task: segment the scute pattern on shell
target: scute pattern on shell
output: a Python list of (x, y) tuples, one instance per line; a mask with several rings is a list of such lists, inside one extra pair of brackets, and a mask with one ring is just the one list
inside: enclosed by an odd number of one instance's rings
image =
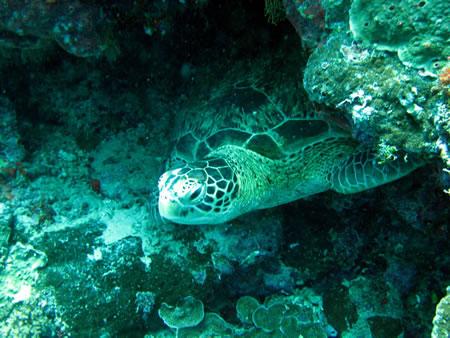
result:
[[(331, 136), (341, 135), (342, 131), (336, 129), (323, 119), (318, 117), (303, 95), (299, 84), (300, 78), (296, 79), (282, 74), (267, 74), (263, 72), (252, 72), (248, 78), (242, 78), (243, 70), (239, 67), (235, 67), (227, 74), (217, 87), (209, 88), (208, 96), (200, 100), (190, 100), (193, 104), (188, 106), (179, 114), (180, 120), (176, 127), (177, 133), (176, 137), (177, 141), (171, 158), (183, 161), (193, 161), (205, 158), (212, 151), (224, 145), (237, 145), (254, 151), (264, 156), (274, 159), (278, 159), (286, 157), (312, 142)], [(298, 100), (292, 99), (294, 91), (298, 91)], [(260, 65), (260, 69), (268, 69), (269, 65)]]

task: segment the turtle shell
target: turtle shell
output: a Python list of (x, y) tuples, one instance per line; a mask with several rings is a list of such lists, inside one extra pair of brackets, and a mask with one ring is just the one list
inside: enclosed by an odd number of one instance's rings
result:
[(177, 126), (176, 145), (171, 158), (189, 162), (203, 159), (212, 151), (224, 145), (233, 145), (249, 149), (272, 159), (280, 159), (299, 151), (307, 145), (327, 137), (341, 135), (343, 131), (315, 114), (296, 78), (292, 76), (275, 79), (269, 79), (270, 86), (264, 85), (252, 78), (237, 82), (232, 74), (221, 82), (220, 86), (209, 88), (209, 96), (194, 100), (188, 100), (191, 104), (176, 114), (181, 118)]

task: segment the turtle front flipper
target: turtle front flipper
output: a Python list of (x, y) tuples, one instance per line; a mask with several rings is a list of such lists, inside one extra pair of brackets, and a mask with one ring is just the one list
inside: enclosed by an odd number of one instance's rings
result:
[(426, 163), (416, 158), (409, 158), (406, 156), (398, 157), (394, 159), (381, 162), (373, 151), (365, 151), (356, 153), (343, 162), (335, 166), (329, 175), (328, 180), (331, 186), (331, 189), (337, 192), (346, 194), (355, 193), (385, 184), (400, 178), (408, 174)]

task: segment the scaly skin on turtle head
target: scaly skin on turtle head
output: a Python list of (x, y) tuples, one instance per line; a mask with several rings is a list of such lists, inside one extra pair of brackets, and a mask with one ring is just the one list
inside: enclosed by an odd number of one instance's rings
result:
[(237, 176), (225, 160), (221, 159), (208, 159), (208, 160), (189, 163), (182, 167), (165, 172), (160, 178), (158, 186), (159, 190), (159, 196), (158, 207), (161, 218), (177, 223), (186, 224), (216, 224), (223, 223), (235, 217), (240, 214), (240, 208), (237, 202), (237, 198), (239, 191), (239, 185)]

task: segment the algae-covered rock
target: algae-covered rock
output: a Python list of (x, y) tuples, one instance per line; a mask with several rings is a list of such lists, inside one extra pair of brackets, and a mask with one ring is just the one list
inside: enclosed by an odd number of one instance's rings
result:
[(329, 37), (326, 44), (316, 49), (309, 59), (304, 78), (304, 86), (311, 99), (334, 109), (336, 116), (351, 122), (353, 135), (362, 142), (375, 144), (381, 161), (389, 160), (393, 156), (401, 156), (402, 149), (410, 153), (435, 154), (438, 134), (433, 118), (442, 115), (440, 108), (445, 99), (438, 93), (433, 93), (434, 80), (420, 75), (416, 70), (406, 67), (394, 56), (375, 50), (371, 47), (363, 47), (355, 43), (352, 37), (342, 32), (333, 32)]
[[(39, 240), (38, 247), (46, 252), (48, 256), (48, 265), (43, 274), (43, 285), (54, 289), (59, 311), (63, 312), (71, 332), (76, 332), (79, 336), (84, 336), (94, 332), (99, 336), (103, 333), (111, 334), (123, 329), (124, 323), (144, 323), (146, 319), (143, 306), (150, 306), (150, 294), (141, 292), (150, 292), (150, 286), (145, 283), (145, 276), (144, 265), (140, 259), (142, 255), (142, 243), (136, 238), (131, 236), (116, 242), (108, 246), (103, 246), (100, 236), (105, 227), (100, 224), (92, 223), (77, 227), (65, 229), (48, 233)], [(118, 316), (122, 320), (115, 320)], [(146, 300), (141, 299), (146, 295)], [(144, 289), (142, 285), (149, 287)]]
[(350, 298), (348, 289), (341, 285), (340, 286), (327, 289), (323, 297), (324, 306), (324, 310), (327, 316), (328, 322), (334, 326), (339, 332), (343, 332), (355, 324), (358, 318), (357, 308), (352, 302)]
[(12, 102), (3, 96), (0, 96), (0, 176), (8, 173), (7, 168), (13, 164), (22, 160), (25, 154), (23, 147), (20, 142), (20, 138), (18, 133), (16, 113)]
[(450, 50), (448, 40), (450, 33), (450, 6), (445, 1), (435, 0), (425, 0), (421, 1), (413, 0), (390, 1), (382, 0), (354, 0), (350, 10), (350, 28), (355, 38), (371, 44), (377, 49), (397, 52), (400, 59), (405, 65), (417, 68), (424, 68), (431, 72), (438, 73), (446, 63)]
[[(51, 39), (57, 42), (63, 49), (72, 54), (80, 57), (97, 56), (103, 51), (102, 40), (99, 26), (102, 21), (102, 15), (99, 7), (91, 6), (87, 6), (79, 1), (65, 1), (46, 1), (42, 2), (34, 1), (24, 1), (4, 2), (0, 3), (0, 33), (3, 33), (2, 45), (8, 47), (16, 48), (27, 47), (35, 47), (39, 45), (40, 39), (44, 40)], [(7, 31), (8, 35), (1, 31)]]
[(431, 335), (432, 338), (447, 338), (450, 334), (450, 285), (447, 289), (447, 295), (441, 299), (439, 303), (436, 308), (436, 312), (433, 321), (433, 327)]
[(329, 26), (332, 30), (324, 44), (317, 47), (309, 59), (304, 75), (304, 86), (312, 100), (324, 104), (334, 110), (334, 118), (343, 118), (352, 123), (352, 132), (355, 138), (364, 143), (373, 145), (381, 162), (406, 155), (402, 151), (428, 158), (435, 156), (439, 153), (447, 166), (449, 162), (448, 140), (450, 133), (448, 126), (448, 86), (445, 75), (448, 65), (450, 26), (450, 7), (446, 2), (432, 0), (416, 1), (354, 0), (351, 4), (347, 23), (342, 21), (339, 25)]
[(367, 319), (370, 327), (370, 330), (374, 338), (397, 337), (401, 335), (403, 331), (401, 320), (399, 318), (395, 318), (379, 316), (375, 316)]
[(42, 272), (47, 263), (47, 256), (41, 251), (28, 244), (24, 244), (19, 242), (9, 247), (8, 254), (0, 270), (0, 302), (2, 305), (0, 308), (0, 337), (40, 336), (45, 335), (47, 329), (53, 330), (51, 319), (45, 315), (45, 307), (50, 307), (50, 297), (44, 294), (38, 285), (41, 278)]
[(154, 307), (155, 303), (155, 298), (156, 296), (154, 292), (146, 291), (142, 292), (137, 292), (136, 295), (136, 303), (137, 311), (141, 313), (143, 313), (142, 314), (145, 321), (149, 315), (152, 311)]
[(398, 291), (392, 286), (380, 279), (371, 279), (361, 276), (349, 282), (348, 287), (348, 292), (349, 298), (357, 311), (357, 321), (343, 332), (343, 337), (348, 338), (357, 336), (372, 337), (396, 337), (403, 333), (404, 330), (401, 319), (403, 315), (403, 305)]
[(250, 218), (241, 223), (238, 219), (235, 224), (225, 224), (219, 227), (215, 226), (207, 226), (200, 229), (203, 235), (195, 244), (200, 252), (206, 252), (212, 249), (211, 262), (214, 269), (214, 275), (221, 279), (226, 279), (225, 288), (229, 289), (233, 294), (239, 295), (248, 294), (255, 290), (257, 295), (266, 295), (271, 292), (281, 290), (289, 291), (292, 284), (292, 278), (283, 267), (281, 262), (274, 259), (278, 252), (281, 238), (281, 223), (277, 210), (268, 210), (261, 213), (259, 217)]
[(321, 1), (313, 1), (309, 0), (300, 2), (291, 0), (284, 0), (284, 5), (286, 9), (286, 16), (301, 37), (302, 45), (312, 48), (317, 46), (326, 36), (325, 29), (324, 9), (322, 6)]
[(12, 212), (8, 206), (4, 203), (0, 203), (0, 262), (2, 262), (7, 252), (8, 243), (12, 232), (11, 226), (12, 222)]
[(10, 248), (5, 264), (5, 268), (1, 270), (0, 279), (1, 291), (0, 296), (3, 300), (4, 297), (9, 298), (12, 303), (17, 303), (25, 301), (35, 296), (34, 294), (34, 287), (38, 279), (41, 272), (40, 270), (47, 264), (47, 257), (44, 252), (37, 250), (32, 246), (28, 244), (17, 243)]

